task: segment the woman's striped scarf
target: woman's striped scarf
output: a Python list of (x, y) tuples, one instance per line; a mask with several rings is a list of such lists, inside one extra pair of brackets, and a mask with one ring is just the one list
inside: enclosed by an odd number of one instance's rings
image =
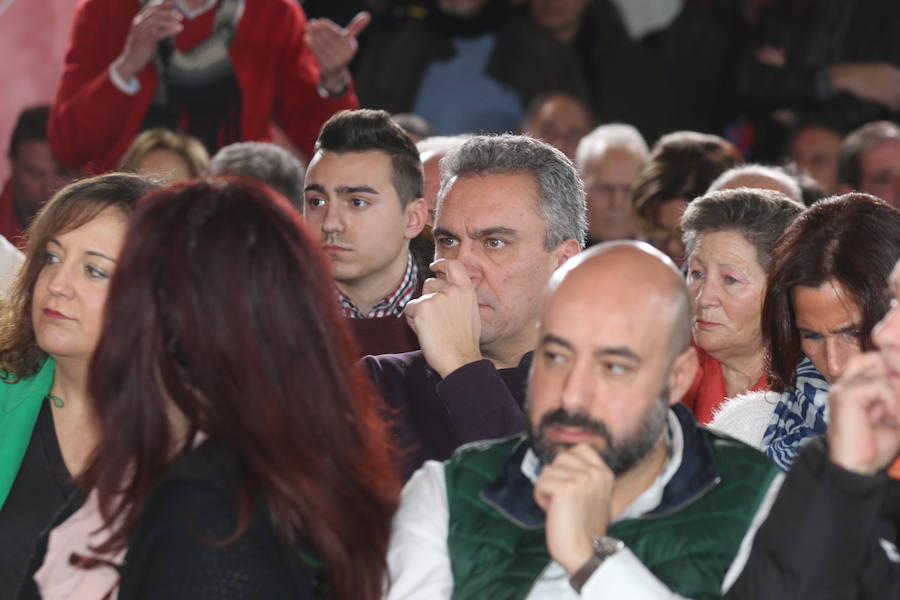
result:
[(785, 391), (775, 407), (773, 417), (764, 434), (761, 449), (774, 460), (781, 469), (787, 470), (806, 440), (814, 436), (824, 434), (827, 428), (828, 414), (828, 384), (824, 377), (819, 373), (808, 358), (804, 357), (798, 364), (796, 370), (796, 384), (793, 389)]

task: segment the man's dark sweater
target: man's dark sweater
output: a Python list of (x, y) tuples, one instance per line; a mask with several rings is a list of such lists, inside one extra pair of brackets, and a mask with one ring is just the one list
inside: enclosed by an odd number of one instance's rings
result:
[[(420, 349), (418, 339), (409, 325), (405, 315), (388, 315), (383, 317), (361, 318), (346, 317), (345, 320), (353, 333), (358, 345), (359, 352), (357, 356), (361, 358), (367, 355), (375, 355), (405, 353)], [(430, 271), (419, 266), (419, 274), (413, 298), (421, 297), (425, 277), (430, 276)]]
[(497, 370), (488, 359), (470, 363), (456, 370), (443, 379), (427, 364), (421, 350), (410, 353), (366, 356), (363, 360), (387, 405), (396, 443), (402, 451), (400, 472), (405, 481), (427, 460), (445, 460), (461, 445), (473, 441), (505, 437), (522, 432), (526, 425), (524, 406), (528, 373), (533, 353), (526, 353), (516, 367)]

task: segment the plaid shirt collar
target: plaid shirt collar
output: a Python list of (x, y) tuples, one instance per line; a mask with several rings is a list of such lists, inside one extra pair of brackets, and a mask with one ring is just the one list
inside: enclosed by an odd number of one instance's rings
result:
[(367, 314), (362, 314), (348, 297), (338, 290), (341, 310), (345, 317), (352, 318), (378, 318), (388, 316), (401, 316), (406, 304), (413, 298), (417, 288), (418, 276), (418, 268), (410, 251), (408, 258), (406, 271), (397, 288), (390, 294), (373, 306)]

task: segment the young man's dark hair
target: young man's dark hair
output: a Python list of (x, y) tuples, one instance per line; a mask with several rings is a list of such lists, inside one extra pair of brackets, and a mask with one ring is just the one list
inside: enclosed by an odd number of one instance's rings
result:
[(316, 151), (328, 151), (340, 154), (351, 152), (379, 151), (387, 153), (391, 157), (392, 171), (392, 181), (403, 208), (413, 199), (424, 197), (424, 175), (418, 151), (415, 144), (405, 131), (393, 121), (387, 111), (364, 109), (352, 111), (341, 111), (330, 118), (324, 125), (315, 146)]
[(20, 144), (27, 141), (47, 141), (47, 132), (50, 110), (50, 105), (38, 105), (24, 109), (20, 114), (11, 137), (8, 152), (9, 159), (16, 159)]

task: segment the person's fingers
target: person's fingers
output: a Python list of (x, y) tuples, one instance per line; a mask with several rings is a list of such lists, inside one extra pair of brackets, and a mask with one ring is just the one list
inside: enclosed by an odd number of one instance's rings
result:
[(444, 279), (453, 285), (470, 286), (471, 282), (466, 267), (460, 261), (451, 259), (442, 258), (431, 263), (430, 267), (433, 273), (439, 278)]
[(355, 38), (369, 25), (372, 20), (372, 17), (370, 13), (366, 11), (361, 11), (355, 15), (344, 29), (344, 36)]
[(423, 284), (423, 294), (430, 293), (437, 293), (446, 291), (450, 285), (448, 281), (436, 278), (427, 278)]

